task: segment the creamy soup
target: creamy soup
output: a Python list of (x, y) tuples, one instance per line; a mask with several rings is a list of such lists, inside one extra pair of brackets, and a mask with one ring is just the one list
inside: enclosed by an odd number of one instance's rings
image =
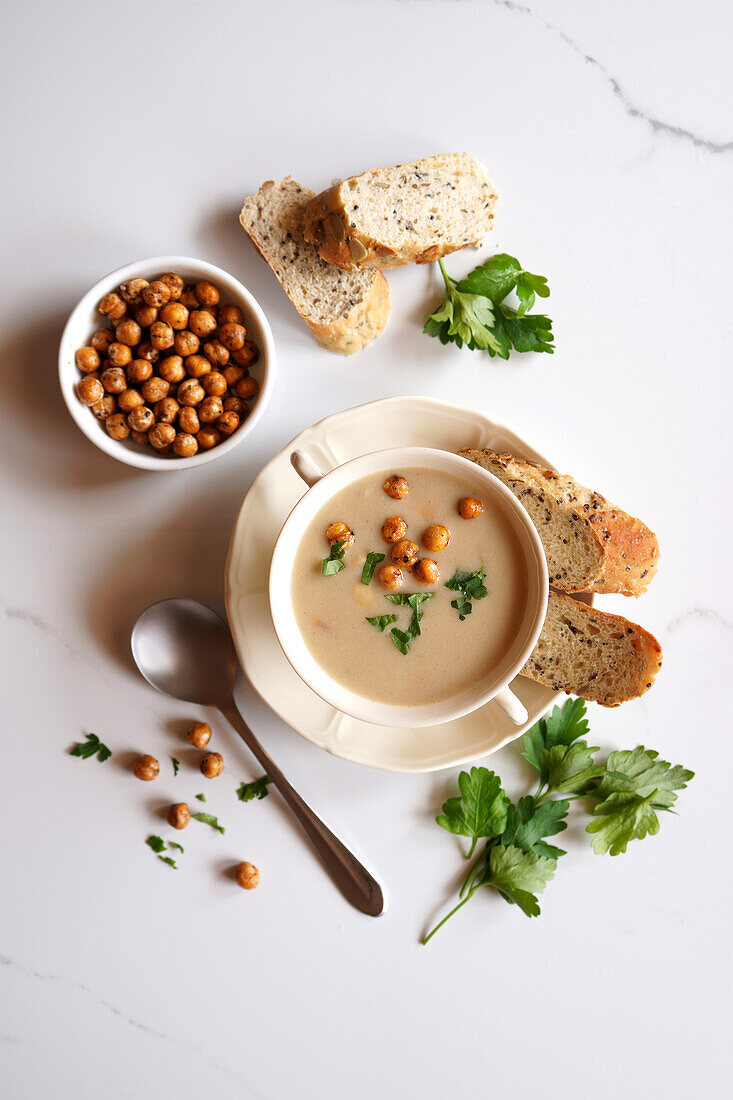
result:
[(526, 575), (521, 547), (504, 506), (487, 493), (479, 500), (470, 485), (454, 475), (430, 470), (410, 469), (367, 476), (337, 493), (310, 523), (297, 550), (292, 577), (292, 599), (300, 632), (313, 657), (332, 678), (361, 696), (381, 702), (402, 705), (424, 704), (451, 698), (491, 673), (510, 648), (520, 626), (526, 603)]

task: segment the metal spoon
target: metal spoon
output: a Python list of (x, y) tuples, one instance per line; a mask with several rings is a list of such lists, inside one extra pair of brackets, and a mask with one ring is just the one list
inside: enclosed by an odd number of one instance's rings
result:
[(203, 604), (189, 599), (168, 599), (155, 604), (142, 613), (132, 631), (131, 643), (134, 660), (145, 679), (158, 690), (177, 699), (217, 708), (240, 735), (263, 768), (299, 822), (333, 880), (347, 900), (359, 910), (371, 916), (378, 916), (385, 910), (386, 904), (382, 890), (377, 882), (346, 847), (328, 828), (293, 788), (246, 725), (234, 702), (233, 693), (237, 672), (237, 660), (229, 630), (220, 616)]

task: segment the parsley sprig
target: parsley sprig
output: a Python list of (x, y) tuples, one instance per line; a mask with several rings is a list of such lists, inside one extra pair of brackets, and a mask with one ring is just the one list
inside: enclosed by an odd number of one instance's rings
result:
[(459, 774), (459, 796), (447, 800), (436, 820), (441, 827), (471, 840), (466, 859), (471, 859), (480, 838), (487, 842), (471, 866), (460, 887), (458, 904), (422, 939), (424, 943), (483, 886), (493, 887), (508, 903), (517, 905), (528, 917), (540, 915), (538, 896), (552, 879), (559, 859), (567, 852), (546, 840), (567, 828), (567, 818), (572, 800), (584, 800), (590, 817), (585, 829), (593, 838), (591, 845), (595, 853), (617, 855), (626, 851), (629, 842), (659, 832), (658, 811), (670, 810), (678, 794), (694, 776), (694, 772), (658, 759), (658, 752), (642, 747), (612, 752), (604, 765), (596, 762), (593, 755), (599, 751), (585, 740), (588, 733), (585, 701), (576, 699), (554, 708), (553, 713), (537, 722), (525, 736), (523, 756), (540, 775), (537, 790), (513, 803), (503, 790), (499, 776), (482, 766)]
[[(448, 276), (442, 261), (438, 260), (446, 288), (445, 296), (438, 309), (425, 318), (424, 332), (439, 339), (444, 344), (455, 342), (459, 348), (465, 345), (474, 350), (485, 350), (492, 356), (508, 359), (511, 351), (524, 352), (532, 351), (554, 353), (552, 322), (546, 315), (528, 313), (538, 297), (546, 298), (550, 293), (546, 278), (526, 271), (516, 259), (506, 254), (499, 254), (478, 266), (459, 282)], [(514, 291), (518, 304), (516, 308), (507, 304), (507, 298)]]
[(87, 734), (84, 743), (77, 742), (69, 751), (70, 755), (86, 759), (96, 755), (99, 762), (105, 762), (112, 754), (111, 750), (104, 744), (96, 734)]

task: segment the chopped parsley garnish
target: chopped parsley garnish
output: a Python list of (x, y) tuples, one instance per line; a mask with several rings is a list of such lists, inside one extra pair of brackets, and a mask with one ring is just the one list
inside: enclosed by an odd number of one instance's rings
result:
[[(145, 842), (157, 855), (160, 860), (170, 866), (174, 869), (178, 869), (175, 860), (170, 857), (160, 854), (166, 851), (166, 845), (162, 838), (156, 835), (152, 835), (147, 838)], [(183, 848), (175, 842), (171, 842), (169, 848), (179, 849), (183, 853)]]
[(386, 627), (397, 621), (397, 616), (393, 614), (384, 614), (386, 615), (371, 617), (366, 617), (366, 621), (383, 633)]
[(458, 903), (423, 940), (423, 944), (482, 887), (493, 887), (506, 902), (517, 905), (528, 917), (540, 915), (538, 896), (553, 877), (559, 860), (567, 852), (545, 840), (565, 830), (572, 800), (582, 800), (590, 818), (585, 831), (593, 836), (591, 845), (595, 853), (616, 855), (625, 852), (630, 842), (659, 832), (658, 811), (670, 810), (680, 790), (693, 778), (694, 772), (658, 759), (658, 752), (642, 747), (611, 753), (604, 764), (594, 760), (599, 748), (587, 744), (588, 725), (584, 700), (570, 700), (534, 725), (524, 739), (524, 758), (540, 775), (537, 790), (513, 803), (504, 792), (498, 775), (480, 766), (459, 774), (459, 796), (446, 801), (436, 821), (442, 828), (471, 839), (466, 858), (470, 859), (480, 838), (487, 842), (466, 875), (458, 893)]
[(203, 803), (207, 802), (206, 801), (206, 798), (204, 794), (200, 793), (195, 796), (197, 800), (198, 800)]
[[(441, 259), (439, 263), (446, 289), (445, 296), (439, 307), (425, 319), (424, 332), (439, 339), (443, 345), (453, 341), (459, 348), (465, 345), (473, 350), (485, 350), (492, 356), (508, 359), (511, 351), (524, 352), (533, 351), (553, 354), (552, 320), (543, 314), (529, 314), (537, 296), (546, 298), (550, 293), (546, 278), (524, 270), (516, 259), (506, 254), (499, 254), (478, 266), (459, 282), (448, 276)], [(515, 309), (505, 303), (512, 290), (516, 293), (519, 306)]]
[(73, 747), (69, 750), (70, 755), (86, 759), (92, 756), (96, 755), (99, 762), (103, 762), (109, 758), (112, 754), (110, 749), (104, 744), (101, 741), (97, 735), (92, 733), (87, 735), (84, 743), (75, 743)]
[(410, 633), (401, 630), (397, 628), (393, 628), (390, 632), (390, 635), (394, 644), (400, 651), (404, 655), (408, 655), (413, 637)]
[(412, 617), (407, 629), (407, 632), (413, 639), (421, 634), (420, 622), (423, 615), (421, 608), (421, 604), (425, 601), (433, 597), (434, 593), (430, 593), (420, 592), (421, 593), (401, 594), (394, 594), (386, 595), (385, 598), (394, 604), (402, 606), (410, 606), (412, 610)]
[(369, 552), (362, 570), (361, 579), (361, 584), (369, 585), (371, 581), (377, 564), (384, 560), (385, 554), (378, 552)]
[(472, 601), (483, 599), (489, 594), (483, 582), (485, 575), (485, 570), (483, 566), (472, 573), (457, 569), (452, 577), (444, 586), (452, 591), (458, 592), (459, 596), (451, 602), (451, 606), (459, 612), (459, 620), (464, 621), (467, 616), (472, 613)]
[(265, 774), (256, 780), (249, 782), (243, 782), (237, 790), (236, 793), (239, 800), (246, 802), (256, 799), (260, 800), (266, 797), (268, 794), (267, 786), (272, 782), (271, 778)]
[(203, 812), (192, 814), (191, 817), (198, 821), (206, 824), (217, 830), (223, 835), (225, 832), (225, 828), (219, 824), (218, 819), (214, 816)]
[(171, 757), (172, 764), (175, 777), (177, 775), (180, 767), (180, 763), (178, 759), (172, 756)]
[(344, 558), (346, 545), (346, 539), (334, 542), (331, 546), (329, 556), (321, 561), (321, 575), (328, 576), (336, 574), (342, 570), (345, 566)]
[(176, 849), (183, 853), (184, 851), (183, 847), (179, 843), (171, 841), (168, 846), (172, 849)]

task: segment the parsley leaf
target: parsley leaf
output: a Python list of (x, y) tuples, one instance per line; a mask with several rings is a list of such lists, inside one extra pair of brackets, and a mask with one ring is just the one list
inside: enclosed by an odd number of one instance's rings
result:
[(223, 835), (225, 832), (225, 828), (220, 825), (216, 817), (207, 813), (199, 812), (190, 816), (197, 821), (210, 825), (213, 828), (217, 830)]
[(444, 583), (444, 588), (461, 593), (456, 600), (451, 601), (451, 606), (459, 611), (459, 621), (464, 621), (467, 616), (472, 613), (472, 601), (482, 599), (488, 596), (488, 591), (483, 582), (485, 575), (485, 570), (482, 565), (477, 571), (469, 572), (457, 569), (449, 581)]
[[(439, 264), (446, 288), (444, 299), (436, 311), (425, 319), (424, 332), (441, 340), (443, 344), (453, 341), (461, 348), (465, 343), (472, 350), (485, 350), (506, 360), (513, 349), (518, 352), (535, 351), (553, 354), (552, 320), (543, 315), (529, 313), (537, 297), (546, 298), (550, 293), (546, 278), (524, 270), (516, 259), (506, 254), (498, 254), (477, 267), (462, 280), (457, 281), (448, 276), (440, 259)], [(507, 305), (506, 300), (512, 291), (516, 292), (518, 308)]]
[(389, 632), (393, 642), (403, 655), (409, 655), (410, 647), (412, 640), (412, 635), (397, 628), (394, 628)]
[(695, 774), (680, 766), (673, 767), (667, 762), (658, 760), (658, 753), (640, 746), (633, 750), (612, 752), (607, 761), (606, 772), (596, 792), (599, 801), (592, 810), (592, 819), (586, 827), (588, 833), (593, 834), (592, 847), (597, 854), (609, 853), (613, 856), (626, 852), (629, 841), (657, 834), (660, 828), (656, 810), (669, 810), (676, 800), (676, 791), (685, 787)]
[(250, 782), (243, 782), (237, 790), (236, 793), (239, 800), (246, 802), (256, 799), (260, 800), (264, 798), (268, 795), (267, 785), (272, 782), (271, 777), (264, 775), (254, 781)]
[(522, 755), (539, 773), (543, 783), (547, 782), (549, 775), (548, 759), (545, 754), (556, 745), (568, 746), (578, 739), (586, 736), (588, 731), (588, 722), (585, 717), (586, 705), (583, 699), (568, 700), (563, 706), (555, 706), (551, 714), (540, 720), (532, 727), (524, 738), (524, 751)]
[(384, 560), (385, 554), (378, 552), (368, 552), (360, 579), (362, 584), (369, 585), (371, 581), (377, 564)]
[(468, 772), (461, 772), (458, 779), (460, 796), (449, 799), (443, 805), (441, 814), (436, 817), (437, 824), (450, 832), (471, 838), (471, 845), (466, 858), (472, 857), (478, 838), (499, 836), (506, 826), (508, 801), (498, 776), (484, 767), (474, 767)]
[(343, 559), (345, 554), (346, 540), (340, 540), (331, 545), (329, 556), (321, 561), (321, 575), (328, 576), (336, 574), (345, 567), (345, 563)]
[(397, 621), (397, 616), (393, 614), (384, 614), (386, 615), (371, 617), (366, 617), (366, 621), (382, 632), (386, 629), (386, 627)]
[[(178, 869), (175, 860), (169, 856), (165, 856), (160, 853), (166, 851), (166, 845), (160, 836), (152, 835), (147, 838), (145, 842), (157, 855), (158, 859), (170, 866), (174, 869)], [(176, 842), (171, 841), (168, 846), (173, 849), (177, 849), (183, 852), (182, 846)]]
[(598, 746), (588, 746), (585, 741), (579, 741), (569, 746), (557, 745), (543, 752), (543, 762), (546, 768), (548, 789), (559, 793), (578, 794), (586, 793), (596, 781), (605, 774), (604, 766), (593, 764), (593, 754), (598, 751)]
[(86, 735), (85, 742), (81, 743), (77, 742), (69, 751), (70, 755), (86, 759), (92, 756), (96, 755), (99, 762), (103, 762), (109, 758), (112, 754), (110, 749), (102, 742), (96, 734), (91, 733)]
[(542, 838), (553, 835), (566, 829), (565, 818), (568, 814), (570, 803), (566, 800), (553, 800), (537, 805), (532, 795), (520, 798), (516, 804), (509, 803), (506, 826), (501, 836), (501, 843), (506, 846), (515, 846), (523, 851), (557, 861), (560, 856), (567, 854), (564, 850), (546, 843)]
[(180, 767), (180, 763), (175, 757), (171, 756), (171, 760), (173, 765), (174, 776), (177, 775)]
[(506, 847), (500, 844), (490, 848), (487, 876), (484, 883), (495, 887), (510, 904), (517, 904), (528, 917), (537, 916), (541, 913), (536, 894), (541, 893), (553, 876), (556, 865), (555, 861), (524, 851), (518, 847), (511, 845)]
[(202, 793), (200, 793), (195, 796), (197, 800), (198, 800), (203, 803), (207, 802), (206, 801), (205, 795)]
[(420, 592), (421, 593), (401, 594), (391, 594), (384, 597), (395, 605), (410, 606), (413, 613), (406, 632), (414, 638), (421, 634), (420, 622), (424, 612), (419, 608), (423, 602), (433, 597), (434, 593), (430, 593)]

